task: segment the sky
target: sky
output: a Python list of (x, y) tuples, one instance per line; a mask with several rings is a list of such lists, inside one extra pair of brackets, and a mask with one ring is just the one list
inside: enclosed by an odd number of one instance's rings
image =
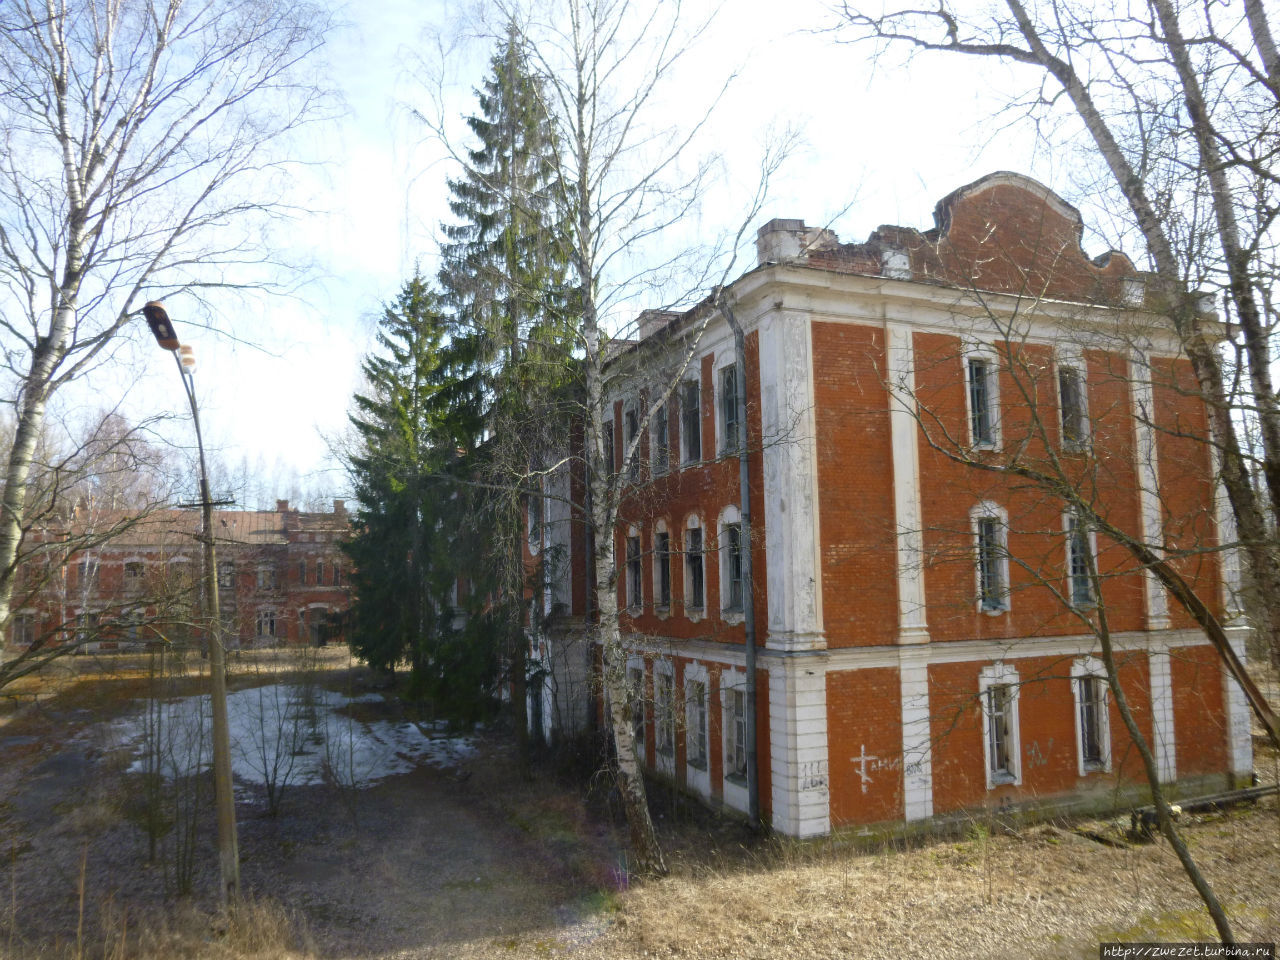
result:
[[(441, 63), (432, 37), (455, 33), (460, 20), (457, 0), (381, 0), (352, 5), (327, 50), (328, 70), (346, 106), (338, 118), (313, 131), (301, 147), (321, 162), (300, 172), (297, 188), (312, 210), (289, 227), (281, 257), (307, 267), (290, 296), (246, 297), (215, 305), (217, 326), (233, 331), (234, 338), (187, 326), (182, 302), (166, 304), (181, 336), (198, 353), (196, 379), (207, 442), (221, 461), (260, 472), (283, 498), (292, 483), (315, 495), (348, 495), (348, 480), (333, 456), (333, 443), (345, 434), (351, 397), (360, 385), (360, 361), (372, 348), (377, 316), (417, 265), (433, 274), (439, 225), (448, 218), (446, 180), (458, 172), (443, 146), (414, 114), (434, 108), (421, 76), (441, 72), (449, 78), (443, 112), (459, 118), (476, 105), (471, 91), (482, 75), (489, 50), (476, 42)], [(763, 213), (748, 231), (744, 271), (753, 261), (755, 228), (775, 216), (831, 226), (845, 242), (862, 240), (882, 222), (930, 228), (934, 203), (954, 189), (998, 168), (1028, 173), (1063, 192), (1069, 172), (1064, 160), (1038, 147), (1028, 129), (991, 120), (1019, 79), (1008, 67), (940, 56), (905, 61), (894, 53), (875, 61), (870, 46), (840, 43), (820, 29), (832, 21), (827, 5), (809, 0), (727, 0), (659, 109), (676, 126), (696, 122), (730, 74), (736, 74), (692, 151), (719, 152), (723, 166), (717, 189), (698, 212), (695, 230), (710, 234), (734, 227), (754, 187), (762, 143), (771, 129), (789, 126), (800, 133), (803, 145), (778, 175)], [(174, 372), (153, 356), (134, 390), (153, 404)], [(696, 16), (704, 0), (687, 3)]]

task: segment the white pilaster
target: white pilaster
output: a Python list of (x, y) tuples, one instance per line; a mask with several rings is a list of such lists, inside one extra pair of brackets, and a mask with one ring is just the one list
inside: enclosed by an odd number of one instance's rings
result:
[(1214, 499), (1215, 521), (1218, 545), (1222, 548), (1219, 553), (1221, 568), (1220, 584), (1222, 601), (1226, 622), (1231, 623), (1242, 623), (1243, 610), (1242, 593), (1242, 572), (1238, 546), (1238, 534), (1235, 515), (1232, 509), (1224, 486), (1218, 480), (1221, 476), (1220, 457), (1216, 445), (1210, 444), (1211, 461), (1214, 474)]
[[(1163, 537), (1156, 439), (1153, 424), (1154, 408), (1149, 366), (1144, 356), (1135, 351), (1130, 359), (1132, 368), (1131, 387), (1132, 418), (1134, 423), (1137, 461), (1136, 466), (1140, 512), (1144, 541), (1158, 551), (1163, 550)], [(1147, 570), (1144, 577), (1148, 629), (1157, 630), (1168, 629), (1170, 625), (1168, 598), (1163, 586), (1152, 571)]]
[(917, 646), (899, 648), (899, 665), (902, 719), (904, 811), (904, 820), (909, 821), (929, 819), (933, 814), (930, 712), (929, 708), (928, 671), (929, 647)]
[(886, 321), (885, 328), (890, 400), (890, 423), (897, 546), (897, 578), (899, 609), (899, 642), (905, 644), (928, 642), (923, 571), (923, 536), (920, 498), (917, 409), (914, 388), (912, 332), (910, 326)]
[(760, 380), (762, 408), (765, 534), (768, 594), (768, 634), (765, 647), (780, 650), (820, 649), (826, 646), (822, 620), (821, 565), (811, 339), (808, 318), (773, 311), (763, 320), (760, 330)]
[[(1230, 772), (1237, 777), (1248, 777), (1253, 771), (1252, 731), (1252, 716), (1244, 692), (1229, 672), (1223, 669), (1224, 703), (1226, 713)], [(1245, 645), (1250, 630), (1244, 626), (1227, 628), (1228, 637), (1235, 654), (1244, 662), (1246, 654)]]
[(772, 791), (772, 825), (777, 832), (794, 837), (808, 837), (824, 835), (830, 832), (830, 807), (825, 656), (819, 655), (800, 660), (788, 658), (769, 668), (770, 724), (770, 752)]
[(1155, 754), (1159, 779), (1166, 783), (1176, 780), (1176, 749), (1170, 655), (1166, 649), (1149, 650), (1148, 655), (1154, 738), (1153, 750)]

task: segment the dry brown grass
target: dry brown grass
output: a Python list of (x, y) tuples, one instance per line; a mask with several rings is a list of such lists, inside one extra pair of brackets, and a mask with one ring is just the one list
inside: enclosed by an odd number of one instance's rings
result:
[(85, 931), (79, 939), (38, 944), (25, 943), (18, 931), (0, 946), (0, 956), (8, 960), (197, 960), (312, 960), (316, 955), (305, 932), (288, 912), (271, 901), (250, 900), (241, 904), (232, 914), (210, 915), (185, 902), (166, 912), (133, 912), (111, 903), (100, 912), (99, 929)]
[[(976, 826), (967, 839), (871, 853), (840, 849), (832, 842), (815, 845), (776, 844), (749, 857), (718, 866), (715, 860), (677, 862), (672, 878), (629, 891), (618, 899), (614, 928), (592, 948), (592, 957), (664, 956), (757, 958), (868, 957), (965, 958), (1095, 956), (1100, 939), (1165, 940), (1213, 939), (1213, 929), (1166, 844), (1111, 848), (1052, 825), (1032, 827), (1014, 834), (993, 836)], [(1280, 816), (1273, 805), (1203, 818), (1187, 826), (1191, 844), (1232, 913), (1240, 940), (1275, 941), (1280, 935)]]

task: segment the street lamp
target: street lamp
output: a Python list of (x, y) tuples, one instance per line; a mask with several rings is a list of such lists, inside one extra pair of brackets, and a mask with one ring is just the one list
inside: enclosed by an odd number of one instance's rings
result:
[(225, 657), (220, 618), (212, 517), (212, 506), (193, 378), (195, 359), (191, 347), (180, 344), (163, 304), (152, 300), (144, 305), (143, 313), (159, 345), (173, 354), (193, 416), (199, 455), (205, 590), (211, 682), (213, 752), (219, 857), (221, 872), (220, 899), (224, 906), (239, 900), (239, 876), (238, 847), (232, 782), (226, 690)]

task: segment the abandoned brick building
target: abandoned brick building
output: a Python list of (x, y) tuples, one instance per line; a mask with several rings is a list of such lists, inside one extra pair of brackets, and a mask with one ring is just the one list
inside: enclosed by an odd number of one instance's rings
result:
[[(92, 538), (94, 528), (107, 531), (120, 524), (122, 530), (97, 547), (76, 553), (54, 569), (22, 571), (10, 627), (10, 641), (16, 648), (75, 639), (87, 650), (127, 647), (197, 632), (202, 557), (199, 510), (159, 510), (121, 524), (122, 517), (80, 508), (67, 520), (69, 535)], [(332, 512), (300, 511), (281, 499), (274, 510), (219, 510), (214, 515), (219, 601), (227, 645), (325, 642), (333, 638), (350, 600), (340, 543), (350, 532), (344, 501), (334, 500)], [(49, 530), (44, 534), (58, 537), (61, 531)]]
[[(614, 464), (632, 483), (616, 536), (617, 587), (644, 760), (651, 771), (712, 802), (745, 811), (744, 603), (754, 603), (758, 654), (757, 707), (760, 805), (776, 830), (794, 836), (817, 836), (840, 826), (926, 820), (985, 808), (1111, 804), (1144, 774), (1108, 691), (1093, 628), (1104, 609), (1118, 654), (1120, 683), (1157, 755), (1160, 776), (1186, 790), (1222, 785), (1252, 772), (1246, 704), (1204, 638), (1151, 574), (1043, 489), (999, 468), (1028, 463), (1084, 490), (1100, 517), (1163, 549), (1242, 643), (1246, 632), (1234, 605), (1235, 561), (1217, 547), (1231, 535), (1215, 492), (1205, 413), (1178, 342), (1149, 306), (1147, 279), (1124, 254), (1084, 255), (1080, 213), (1036, 181), (999, 172), (956, 191), (938, 203), (931, 231), (882, 226), (866, 243), (850, 244), (796, 220), (773, 220), (758, 231), (758, 264), (726, 289), (746, 336), (746, 383), (736, 382), (731, 327), (712, 305), (650, 316), (614, 363), (611, 440)], [(567, 557), (561, 581), (547, 588), (572, 625), (586, 616), (586, 537), (563, 510), (554, 539)], [(752, 536), (744, 543), (739, 510), (737, 390), (746, 390)], [(669, 403), (645, 420), (648, 399), (672, 382)], [(742, 555), (751, 550), (754, 596), (743, 596)], [(540, 653), (571, 642), (571, 627), (541, 641)], [(582, 697), (582, 683), (547, 692), (547, 711), (557, 696)], [(637, 461), (623, 464), (625, 443), (642, 432)]]

